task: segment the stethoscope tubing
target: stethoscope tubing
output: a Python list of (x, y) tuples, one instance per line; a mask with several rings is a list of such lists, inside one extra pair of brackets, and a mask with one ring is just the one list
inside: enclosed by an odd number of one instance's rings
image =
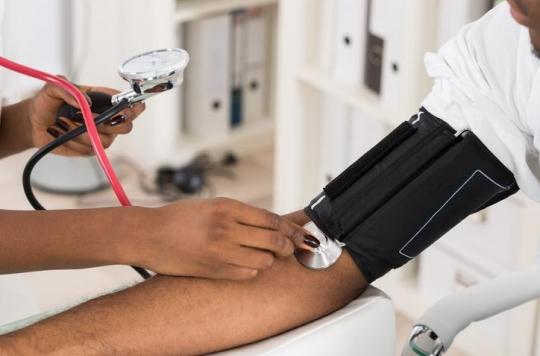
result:
[[(35, 195), (32, 187), (31, 180), (32, 172), (41, 159), (62, 145), (87, 132), (86, 124), (81, 126), (72, 130), (43, 146), (31, 157), (25, 166), (22, 179), (24, 191), (27, 199), (35, 210), (47, 210), (39, 201)], [(96, 126), (107, 122), (121, 111), (130, 106), (130, 104), (127, 100), (123, 100), (96, 117), (94, 120)], [(143, 279), (147, 279), (151, 276), (149, 272), (143, 268), (135, 266), (131, 266)]]
[[(31, 177), (33, 170), (40, 160), (60, 146), (87, 132), (87, 127), (83, 125), (68, 132), (40, 148), (29, 160), (25, 166), (23, 173), (23, 186), (25, 194), (29, 202), (35, 210), (46, 210), (38, 200), (33, 191), (31, 183)], [(101, 114), (94, 119), (96, 125), (102, 124), (108, 121), (117, 114), (129, 106), (128, 101), (121, 101), (120, 103), (112, 107)]]

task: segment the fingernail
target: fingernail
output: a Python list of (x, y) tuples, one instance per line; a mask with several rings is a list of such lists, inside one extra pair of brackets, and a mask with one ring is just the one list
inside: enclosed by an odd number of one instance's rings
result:
[(126, 121), (127, 117), (128, 116), (123, 115), (119, 115), (115, 117), (109, 122), (110, 127), (111, 126), (116, 126)]
[(75, 114), (74, 118), (73, 116), (73, 121), (80, 123), (82, 123), (84, 122), (84, 118), (81, 111), (77, 111)]
[(69, 124), (68, 124), (63, 120), (59, 118), (56, 121), (56, 125), (61, 129), (66, 132), (69, 131)]
[(49, 127), (46, 131), (52, 136), (55, 138), (57, 138), (61, 135), (60, 134), (56, 129)]
[(304, 235), (304, 243), (309, 246), (313, 248), (317, 248), (320, 246), (320, 242), (318, 239), (313, 236), (309, 235)]

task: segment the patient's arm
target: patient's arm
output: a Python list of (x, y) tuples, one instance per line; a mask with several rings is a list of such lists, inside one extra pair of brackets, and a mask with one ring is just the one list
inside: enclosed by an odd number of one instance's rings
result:
[(276, 262), (272, 268), (262, 273), (253, 280), (241, 282), (209, 280), (192, 278), (156, 277), (130, 289), (86, 303), (72, 310), (4, 338), (0, 338), (0, 353), (4, 355), (8, 346), (15, 348), (14, 354), (45, 354), (54, 352), (67, 355), (80, 354), (200, 354), (228, 348), (259, 340), (282, 332), (321, 317), (341, 307), (359, 295), (366, 286), (366, 281), (346, 252), (334, 267), (318, 272), (308, 270), (300, 266), (293, 258)]

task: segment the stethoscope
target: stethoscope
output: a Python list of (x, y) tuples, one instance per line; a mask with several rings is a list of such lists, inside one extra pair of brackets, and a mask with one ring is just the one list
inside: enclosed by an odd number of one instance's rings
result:
[[(189, 62), (189, 55), (185, 50), (177, 48), (149, 51), (131, 58), (120, 65), (118, 69), (119, 75), (130, 84), (131, 89), (111, 97), (100, 93), (88, 93), (93, 100), (92, 111), (100, 114), (91, 121), (97, 125), (108, 122), (121, 111), (138, 102), (142, 102), (151, 97), (174, 88), (182, 83), (184, 71)], [(88, 131), (88, 118), (84, 118), (83, 112), (66, 104), (59, 111), (59, 116), (63, 116), (76, 121), (84, 121), (85, 125), (79, 127), (63, 135), (39, 149), (28, 161), (23, 172), (23, 185), (26, 197), (32, 206), (37, 210), (44, 210), (44, 208), (36, 198), (32, 189), (31, 180), (31, 175), (34, 168), (41, 159), (60, 146)], [(100, 152), (96, 150), (97, 157), (121, 205), (126, 206), (131, 205), (111, 166), (102, 161), (108, 161), (105, 154), (99, 155)]]
[[(137, 103), (163, 92), (168, 91), (180, 85), (183, 81), (184, 71), (189, 62), (189, 55), (185, 50), (177, 48), (169, 48), (146, 52), (131, 58), (120, 65), (118, 71), (119, 75), (130, 84), (131, 89), (111, 97), (96, 93), (89, 93), (90, 97), (94, 94), (92, 110), (81, 92), (71, 83), (61, 77), (52, 75), (14, 62), (0, 56), (0, 66), (34, 78), (42, 80), (65, 89), (77, 99), (80, 109), (64, 105), (59, 111), (59, 115), (79, 122), (83, 121), (84, 125), (70, 131), (42, 147), (30, 158), (23, 171), (23, 185), (25, 194), (32, 207), (37, 210), (45, 210), (34, 194), (31, 183), (31, 177), (33, 169), (42, 158), (63, 144), (87, 132), (89, 136), (97, 158), (117, 197), (122, 206), (131, 206), (130, 202), (106, 155), (98, 135), (96, 126), (100, 125), (109, 121), (121, 111)], [(298, 261), (307, 268), (318, 270), (328, 268), (336, 262), (342, 252), (343, 244), (327, 237), (312, 223), (304, 227), (320, 241), (320, 246), (313, 251), (297, 250), (295, 254)], [(144, 278), (150, 278), (150, 273), (141, 267), (132, 267)], [(97, 117), (93, 117), (92, 112), (99, 113)]]
[(313, 236), (319, 240), (320, 245), (312, 251), (297, 249), (295, 252), (295, 256), (298, 262), (308, 269), (319, 270), (327, 269), (335, 264), (341, 255), (343, 249), (346, 245), (339, 241), (329, 237), (322, 232), (313, 222), (310, 222), (303, 227)]
[[(130, 206), (131, 204), (105, 152), (96, 127), (109, 121), (123, 110), (137, 103), (142, 102), (151, 97), (174, 88), (182, 83), (184, 71), (189, 62), (189, 55), (184, 49), (172, 48), (146, 52), (131, 58), (120, 65), (118, 71), (121, 77), (130, 84), (131, 89), (109, 98), (102, 95), (99, 98), (100, 114), (94, 118), (90, 107), (85, 97), (76, 86), (61, 77), (37, 70), (12, 61), (0, 56), (0, 66), (27, 76), (38, 79), (59, 87), (70, 93), (76, 100), (80, 109), (67, 106), (60, 108), (59, 112), (71, 119), (82, 119), (84, 125), (70, 131), (42, 147), (32, 156), (26, 165), (23, 174), (23, 185), (26, 197), (32, 206), (37, 210), (45, 210), (34, 194), (31, 183), (31, 175), (34, 168), (39, 161), (49, 153), (65, 143), (87, 132), (90, 138), (97, 159), (122, 206)], [(145, 280), (151, 276), (149, 272), (143, 268), (132, 266)]]

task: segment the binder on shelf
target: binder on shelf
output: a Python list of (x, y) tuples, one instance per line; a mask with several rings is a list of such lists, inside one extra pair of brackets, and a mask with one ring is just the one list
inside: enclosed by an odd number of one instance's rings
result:
[(369, 31), (367, 38), (366, 62), (365, 69), (365, 83), (368, 88), (374, 92), (380, 95), (382, 88), (383, 69), (384, 53), (384, 46), (385, 44), (384, 39), (370, 32)]
[(243, 86), (244, 80), (244, 68), (246, 56), (246, 47), (245, 45), (247, 32), (246, 31), (246, 26), (247, 14), (246, 10), (239, 10), (232, 13), (232, 31), (233, 35), (232, 39), (233, 59), (231, 99), (231, 127), (237, 127), (241, 125), (243, 120), (244, 90)]
[(244, 72), (244, 86), (243, 109), (244, 121), (247, 123), (252, 123), (264, 117), (267, 113), (269, 88), (268, 87), (269, 54), (268, 52), (270, 33), (269, 13), (267, 9), (261, 8), (248, 9), (245, 27), (246, 49)]
[(319, 44), (319, 67), (327, 72), (331, 72), (334, 70), (334, 66), (336, 54), (336, 28), (338, 23), (340, 22), (336, 15), (337, 5), (335, 0), (321, 0), (321, 14), (320, 35), (318, 36)]
[(326, 97), (323, 106), (323, 111), (321, 127), (321, 136), (320, 155), (321, 159), (320, 172), (320, 183), (324, 186), (337, 177), (343, 170), (347, 168), (349, 156), (348, 151), (350, 143), (349, 141), (351, 112), (350, 108), (344, 103), (332, 97)]
[(405, 57), (402, 51), (403, 43), (403, 33), (405, 26), (405, 18), (407, 2), (403, 1), (383, 0), (368, 0), (369, 15), (368, 18), (368, 24), (367, 47), (365, 53), (365, 84), (367, 88), (380, 95), (384, 102), (395, 104), (399, 99), (401, 90), (400, 81), (401, 59)]
[[(187, 132), (187, 125), (185, 116), (186, 112), (185, 107), (186, 92), (186, 88), (185, 84), (179, 86), (176, 90), (178, 108), (179, 120), (180, 121), (179, 125), (181, 132)], [(177, 41), (179, 48), (186, 48), (185, 28), (186, 26), (181, 25), (177, 26), (176, 33)]]
[(363, 85), (364, 79), (364, 69), (366, 44), (367, 16), (368, 9), (367, 4), (367, 0), (338, 0), (336, 4), (335, 17), (336, 15), (334, 38), (334, 45), (335, 57), (333, 74), (336, 79), (343, 83), (353, 86), (359, 87)]
[(185, 30), (185, 45), (191, 56), (190, 66), (186, 71), (185, 99), (184, 103), (187, 133), (193, 136), (201, 138), (226, 135), (230, 129), (231, 51), (231, 39), (232, 31), (231, 18), (228, 14), (186, 24)]

